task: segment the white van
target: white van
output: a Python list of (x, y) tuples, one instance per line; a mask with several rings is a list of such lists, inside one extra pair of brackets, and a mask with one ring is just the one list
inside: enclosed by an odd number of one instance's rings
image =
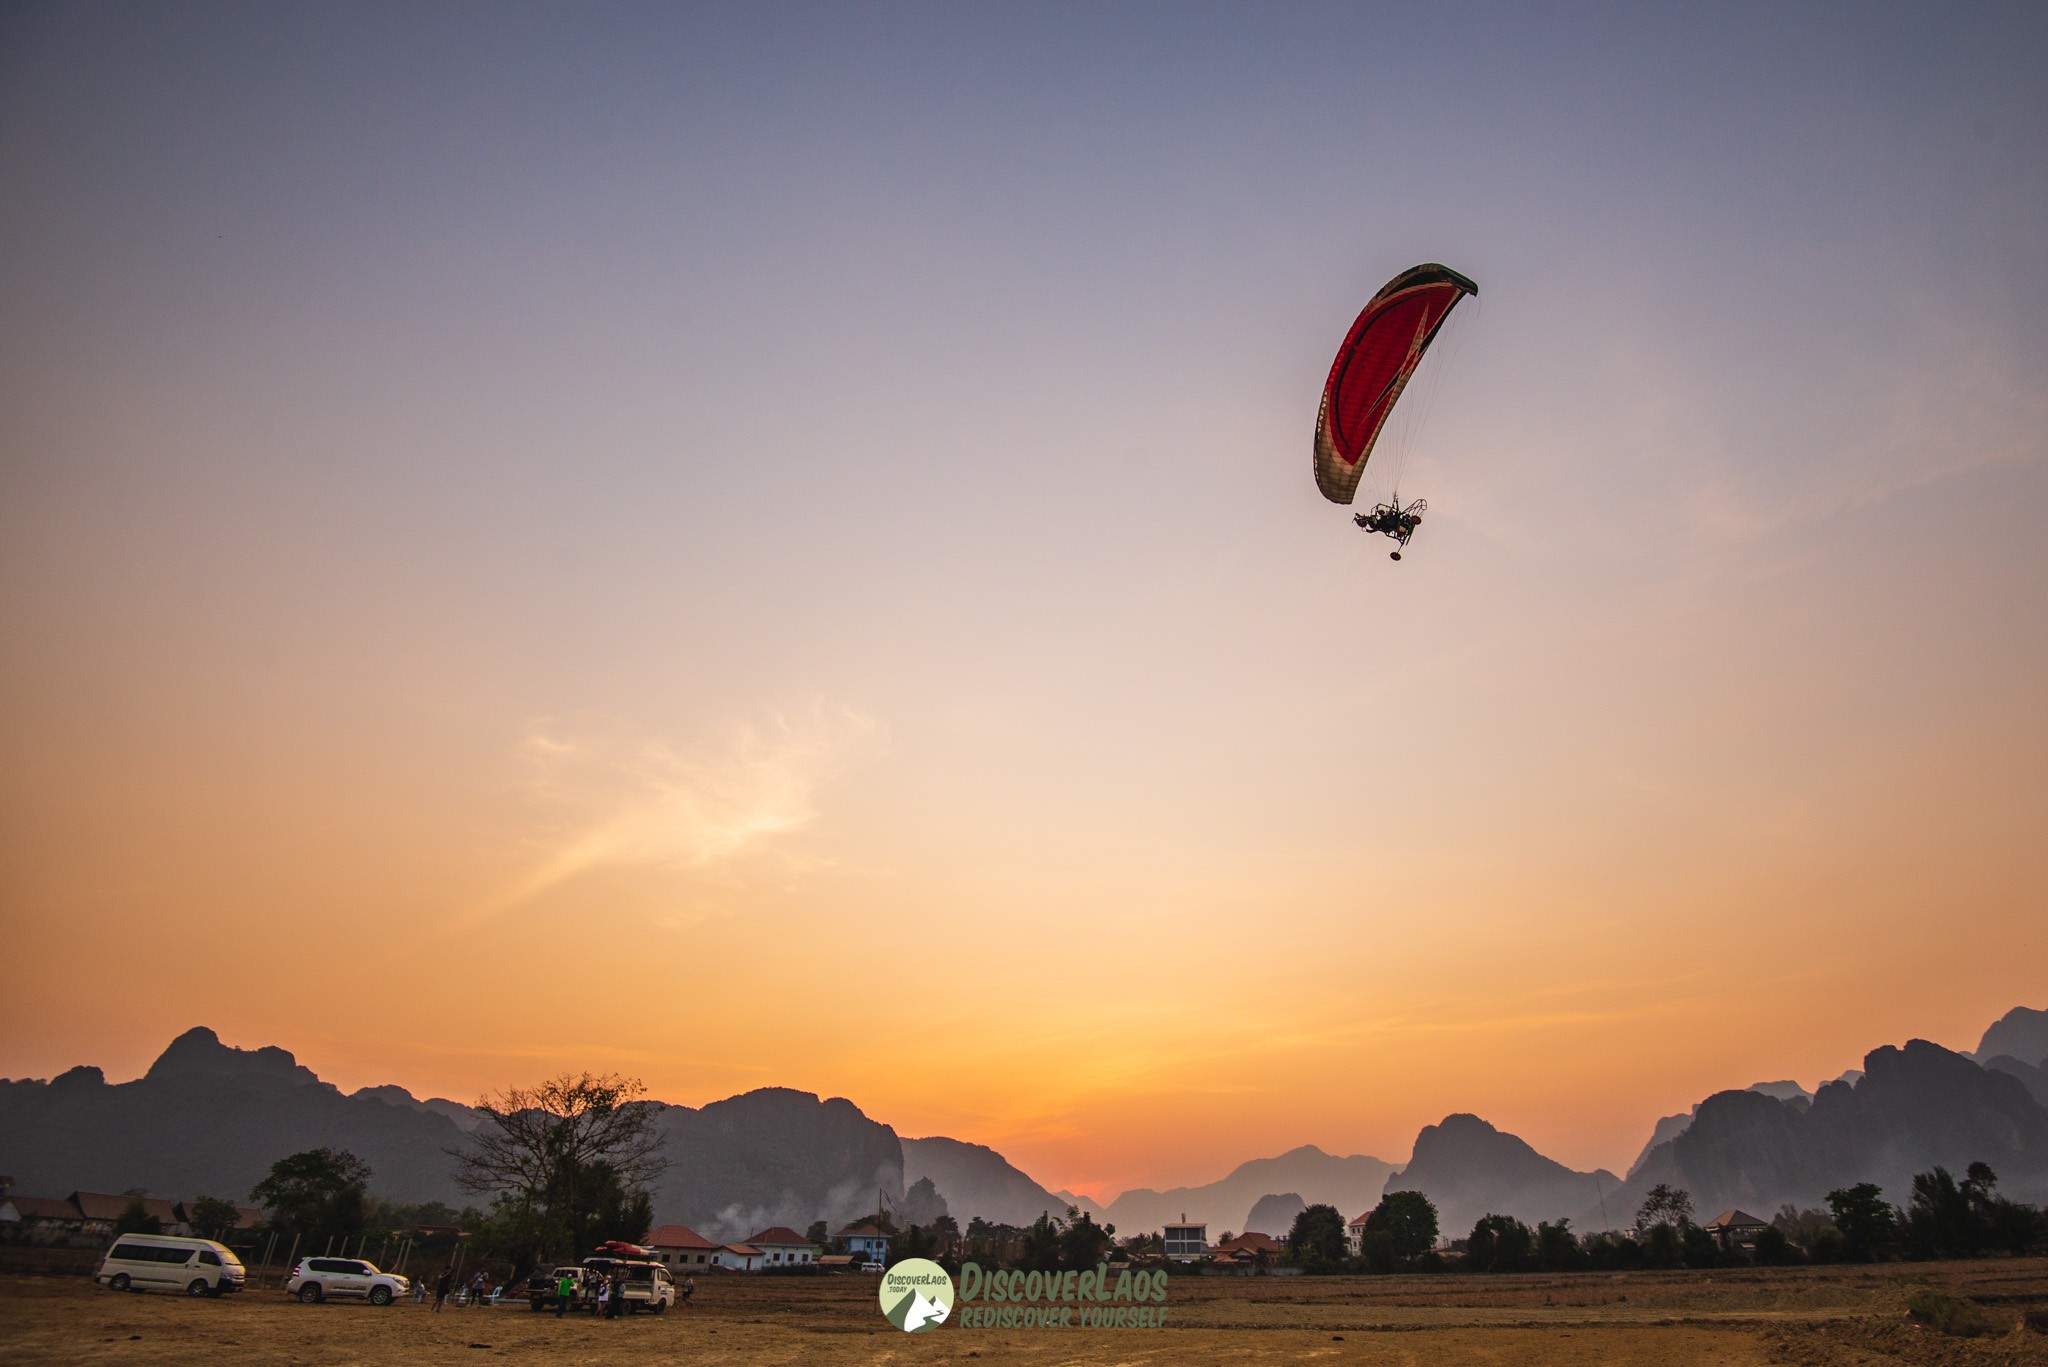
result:
[(217, 1296), (243, 1289), (246, 1275), (244, 1266), (230, 1249), (215, 1241), (190, 1237), (132, 1234), (119, 1236), (103, 1260), (94, 1280), (112, 1290), (176, 1289), (192, 1296)]

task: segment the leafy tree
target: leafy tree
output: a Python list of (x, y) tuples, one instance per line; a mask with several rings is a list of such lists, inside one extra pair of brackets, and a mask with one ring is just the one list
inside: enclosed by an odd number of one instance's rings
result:
[(1763, 1266), (1778, 1266), (1796, 1261), (1796, 1251), (1786, 1233), (1775, 1222), (1758, 1233), (1754, 1241), (1753, 1251), (1756, 1264)]
[(131, 1195), (129, 1202), (114, 1222), (113, 1233), (117, 1236), (128, 1234), (162, 1234), (162, 1223), (160, 1218), (147, 1212), (142, 1195)]
[(1683, 1227), (1680, 1237), (1682, 1256), (1685, 1265), (1694, 1268), (1711, 1268), (1721, 1261), (1721, 1249), (1713, 1235), (1699, 1226), (1690, 1224)]
[(240, 1213), (234, 1202), (219, 1198), (201, 1197), (193, 1202), (188, 1212), (190, 1223), (199, 1237), (224, 1240), (233, 1233), (239, 1223)]
[(1645, 1234), (1658, 1225), (1665, 1225), (1681, 1231), (1694, 1223), (1694, 1207), (1690, 1193), (1684, 1189), (1660, 1183), (1651, 1190), (1637, 1212), (1636, 1225), (1639, 1234)]
[(367, 1186), (372, 1170), (351, 1152), (322, 1147), (289, 1156), (274, 1163), (268, 1176), (251, 1190), (251, 1198), (270, 1212), (275, 1229), (297, 1235), (308, 1249), (321, 1240), (354, 1238), (363, 1231), (366, 1212)]
[(1070, 1208), (1060, 1236), (1060, 1260), (1067, 1269), (1082, 1270), (1093, 1268), (1102, 1259), (1113, 1240), (1114, 1229), (1096, 1225), (1088, 1212)]
[(1678, 1225), (1658, 1221), (1648, 1226), (1642, 1244), (1644, 1265), (1653, 1268), (1666, 1269), (1678, 1266), (1683, 1255), (1683, 1245)]
[(1781, 1207), (1772, 1224), (1792, 1245), (1811, 1253), (1824, 1230), (1833, 1229), (1828, 1213), (1815, 1208), (1800, 1209), (1788, 1202)]
[(1536, 1258), (1541, 1270), (1554, 1272), (1576, 1270), (1586, 1266), (1587, 1258), (1570, 1228), (1570, 1219), (1560, 1219), (1553, 1223), (1539, 1223), (1536, 1235)]
[(1608, 1232), (1589, 1236), (1583, 1241), (1591, 1268), (1602, 1271), (1636, 1270), (1644, 1265), (1644, 1250), (1638, 1241), (1624, 1234)]
[(1915, 1257), (1972, 1256), (1981, 1250), (1982, 1243), (1968, 1181), (1959, 1186), (1947, 1169), (1937, 1166), (1930, 1172), (1916, 1174), (1912, 1180), (1912, 1196), (1904, 1213), (1902, 1235), (1908, 1251)]
[(910, 1258), (935, 1258), (939, 1250), (939, 1241), (935, 1230), (929, 1226), (910, 1224), (891, 1242), (887, 1260), (890, 1266)]
[(471, 1136), (470, 1147), (448, 1151), (457, 1160), (456, 1181), (466, 1191), (494, 1198), (491, 1223), (517, 1275), (551, 1255), (572, 1256), (611, 1236), (634, 1241), (645, 1236), (651, 1205), (646, 1189), (666, 1166), (654, 1122), (658, 1108), (643, 1099), (645, 1088), (637, 1079), (587, 1073), (555, 1077), (530, 1088), (510, 1088), (478, 1101), (487, 1121)]
[(1534, 1246), (1532, 1233), (1527, 1226), (1511, 1215), (1487, 1214), (1477, 1221), (1467, 1241), (1466, 1266), (1477, 1272), (1515, 1272), (1525, 1270), (1532, 1261)]
[(1399, 1251), (1396, 1237), (1386, 1230), (1367, 1228), (1362, 1232), (1360, 1242), (1360, 1258), (1367, 1271), (1382, 1275), (1401, 1271), (1404, 1260)]
[(1437, 1209), (1422, 1192), (1400, 1191), (1386, 1194), (1367, 1218), (1366, 1232), (1379, 1231), (1389, 1236), (1396, 1258), (1411, 1259), (1419, 1257), (1434, 1247), (1439, 1232)]
[(1345, 1219), (1336, 1207), (1326, 1204), (1308, 1205), (1296, 1216), (1286, 1242), (1286, 1260), (1311, 1272), (1325, 1272), (1338, 1268), (1347, 1254)]
[(1829, 1192), (1826, 1198), (1835, 1228), (1840, 1231), (1843, 1240), (1842, 1255), (1849, 1260), (1870, 1261), (1881, 1247), (1895, 1238), (1897, 1226), (1895, 1209), (1883, 1200), (1881, 1188), (1876, 1183), (1865, 1182)]
[(806, 1232), (806, 1237), (813, 1245), (824, 1246), (829, 1242), (829, 1226), (827, 1221), (817, 1220), (810, 1225)]
[(1036, 1221), (1023, 1231), (1016, 1263), (1023, 1270), (1052, 1271), (1059, 1270), (1062, 1256), (1061, 1224), (1053, 1219), (1048, 1212), (1041, 1211)]

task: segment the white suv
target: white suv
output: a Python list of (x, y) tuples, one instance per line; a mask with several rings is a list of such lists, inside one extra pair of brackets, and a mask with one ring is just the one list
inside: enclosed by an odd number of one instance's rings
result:
[(382, 1271), (372, 1264), (358, 1259), (318, 1257), (304, 1259), (294, 1268), (285, 1288), (286, 1292), (309, 1304), (317, 1303), (328, 1297), (361, 1297), (376, 1305), (388, 1305), (410, 1291), (410, 1281), (402, 1276)]

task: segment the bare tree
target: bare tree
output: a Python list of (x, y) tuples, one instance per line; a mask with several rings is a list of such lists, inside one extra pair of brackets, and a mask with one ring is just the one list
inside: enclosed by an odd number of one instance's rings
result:
[(456, 1181), (466, 1192), (498, 1198), (523, 1232), (517, 1238), (536, 1256), (583, 1226), (591, 1205), (619, 1192), (643, 1193), (667, 1166), (654, 1122), (661, 1106), (644, 1099), (646, 1089), (640, 1079), (585, 1073), (553, 1078), (530, 1088), (509, 1088), (476, 1103), (486, 1117), (466, 1148), (447, 1150), (457, 1160)]

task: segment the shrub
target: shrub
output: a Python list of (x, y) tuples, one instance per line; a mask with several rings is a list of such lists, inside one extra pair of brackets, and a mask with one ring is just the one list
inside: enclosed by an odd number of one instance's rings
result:
[(1915, 1319), (1945, 1334), (1964, 1337), (1971, 1337), (1991, 1333), (1992, 1326), (1982, 1310), (1971, 1301), (1932, 1290), (1922, 1290), (1913, 1293), (1908, 1300), (1908, 1313)]

